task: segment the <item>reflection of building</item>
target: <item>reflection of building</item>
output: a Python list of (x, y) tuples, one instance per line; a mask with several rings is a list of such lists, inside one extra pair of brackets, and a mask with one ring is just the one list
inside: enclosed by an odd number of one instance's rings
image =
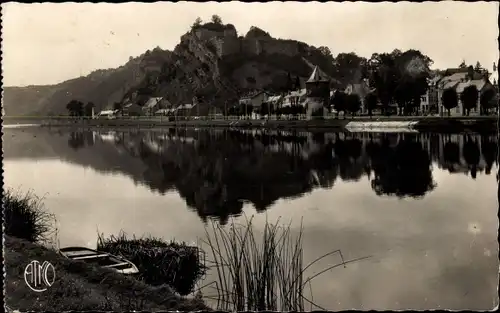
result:
[[(189, 207), (195, 209), (201, 218), (210, 216), (221, 218), (241, 213), (242, 200), (252, 204), (259, 210), (266, 210), (276, 200), (289, 197), (297, 197), (316, 188), (333, 188), (336, 181), (356, 181), (366, 177), (370, 182), (372, 190), (378, 194), (406, 197), (418, 197), (426, 195), (434, 188), (432, 163), (436, 167), (455, 173), (487, 172), (494, 162), (497, 144), (495, 135), (489, 136), (453, 134), (371, 133), (318, 133), (255, 129), (247, 130), (214, 130), (178, 129), (132, 132), (93, 132), (101, 137), (95, 144), (114, 145), (119, 153), (111, 157), (113, 166), (125, 159), (123, 154), (139, 159), (140, 165), (135, 172), (128, 166), (118, 166), (119, 170), (127, 172), (135, 181), (146, 185), (153, 190), (163, 193), (169, 190), (176, 190), (185, 200)], [(68, 144), (75, 148), (82, 144), (82, 136), (73, 136)]]
[[(451, 134), (447, 135), (443, 135), (439, 136), (439, 149), (437, 157), (436, 155), (436, 160), (440, 167), (449, 169), (452, 172), (469, 173), (471, 165), (475, 166), (480, 171), (484, 170), (487, 166), (486, 156), (482, 154), (483, 149), (480, 137), (476, 135), (472, 136), (460, 134)], [(477, 148), (479, 152), (478, 163), (476, 164), (468, 164), (466, 157), (466, 147), (465, 145), (467, 141), (472, 142)], [(451, 157), (446, 155), (446, 145), (450, 143), (456, 145), (458, 154), (455, 157), (457, 162), (451, 165), (447, 158)]]
[(330, 84), (329, 80), (321, 76), (319, 69), (316, 65), (309, 79), (306, 82), (307, 97), (305, 105), (306, 107), (306, 114), (308, 119), (317, 118), (323, 118), (326, 114), (329, 101), (330, 89)]

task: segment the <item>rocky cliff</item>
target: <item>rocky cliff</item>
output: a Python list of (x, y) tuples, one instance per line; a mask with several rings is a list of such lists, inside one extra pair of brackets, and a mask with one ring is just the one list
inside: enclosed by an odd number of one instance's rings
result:
[(208, 23), (194, 27), (180, 38), (180, 42), (173, 51), (166, 51), (156, 48), (116, 69), (100, 70), (89, 75), (51, 86), (6, 87), (4, 91), (4, 102), (6, 115), (41, 115), (64, 114), (66, 103), (73, 99), (94, 103), (97, 109), (111, 108), (115, 102), (143, 99), (152, 96), (161, 96), (167, 98), (173, 104), (191, 103), (195, 96), (204, 107), (211, 105), (221, 107), (226, 103), (231, 103), (243, 94), (251, 90), (262, 89), (273, 91), (281, 91), (286, 87), (288, 72), (292, 77), (299, 76), (302, 82), (310, 75), (312, 65), (318, 65), (325, 74), (334, 78), (336, 73), (332, 56), (319, 49), (298, 41), (277, 39), (261, 29), (253, 26), (245, 36), (239, 36), (233, 25)]

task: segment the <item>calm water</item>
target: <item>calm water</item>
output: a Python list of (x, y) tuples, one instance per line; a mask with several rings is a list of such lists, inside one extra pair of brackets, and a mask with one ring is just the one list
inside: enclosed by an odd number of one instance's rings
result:
[[(58, 217), (61, 246), (80, 245), (95, 247), (97, 231), (110, 235), (122, 231), (140, 236), (146, 234), (191, 242), (205, 237), (204, 225), (209, 218), (225, 225), (233, 215), (236, 220), (255, 214), (256, 227), (262, 229), (266, 218), (270, 221), (292, 222), (293, 231), (297, 232), (303, 217), (305, 262), (340, 248), (346, 259), (372, 257), (326, 273), (312, 282), (314, 302), (328, 309), (490, 309), (497, 305), (498, 263), (497, 228), (498, 192), (496, 156), (497, 142), (496, 136), (424, 134), (327, 133), (272, 134), (193, 130), (165, 130), (137, 132), (74, 132), (31, 127), (4, 129), (4, 173), (6, 186), (25, 190), (30, 189), (46, 197), (45, 206)], [(336, 255), (312, 268), (312, 273), (340, 261)]]

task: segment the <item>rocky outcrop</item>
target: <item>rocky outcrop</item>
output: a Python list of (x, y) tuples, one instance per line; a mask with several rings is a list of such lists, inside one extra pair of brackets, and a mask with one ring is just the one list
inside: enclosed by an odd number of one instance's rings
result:
[(288, 73), (305, 79), (311, 73), (311, 64), (318, 65), (326, 75), (332, 77), (335, 73), (332, 62), (332, 57), (322, 54), (320, 50), (297, 41), (277, 39), (261, 29), (253, 26), (245, 36), (238, 36), (237, 31), (233, 25), (209, 23), (194, 27), (180, 38), (180, 42), (173, 51), (165, 51), (157, 48), (131, 60), (120, 68), (94, 72), (88, 76), (64, 82), (58, 85), (39, 87), (5, 88), (4, 100), (7, 115), (31, 115), (64, 114), (66, 105), (72, 98), (84, 102), (94, 101), (97, 110), (111, 108), (115, 102), (122, 102), (126, 99), (141, 103), (143, 98), (160, 96), (166, 98), (174, 105), (193, 102), (193, 98), (197, 99), (201, 106), (210, 106), (221, 107), (227, 104), (232, 104), (243, 94), (254, 89), (266, 89), (270, 91), (280, 91), (284, 89), (287, 82)]

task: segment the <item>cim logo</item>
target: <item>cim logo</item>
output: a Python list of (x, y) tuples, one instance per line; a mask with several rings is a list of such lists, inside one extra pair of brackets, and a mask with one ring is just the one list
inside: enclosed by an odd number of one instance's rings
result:
[(45, 261), (41, 264), (36, 259), (28, 264), (25, 268), (24, 274), (24, 278), (26, 283), (29, 288), (36, 292), (41, 292), (45, 291), (54, 283), (55, 279), (55, 269), (53, 265), (47, 261)]

